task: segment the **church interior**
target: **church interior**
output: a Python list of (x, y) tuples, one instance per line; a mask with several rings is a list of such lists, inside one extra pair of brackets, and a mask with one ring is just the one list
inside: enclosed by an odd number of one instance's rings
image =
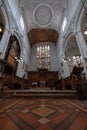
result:
[(87, 130), (87, 0), (0, 0), (0, 130), (63, 130)]

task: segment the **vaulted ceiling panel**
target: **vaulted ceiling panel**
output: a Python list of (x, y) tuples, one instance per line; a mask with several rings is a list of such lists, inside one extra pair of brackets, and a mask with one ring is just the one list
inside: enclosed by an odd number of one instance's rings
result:
[(29, 39), (31, 46), (36, 43), (45, 42), (49, 41), (55, 43), (56, 45), (59, 35), (60, 34), (56, 33), (58, 32), (52, 29), (32, 29), (28, 34)]
[(59, 29), (61, 22), (62, 18), (63, 20), (64, 15), (67, 5), (67, 0), (20, 0), (20, 6), (25, 19), (25, 23), (27, 27), (27, 31), (28, 33), (31, 29), (40, 27), (40, 28), (44, 27), (42, 28), (47, 28), (56, 29), (59, 33)]

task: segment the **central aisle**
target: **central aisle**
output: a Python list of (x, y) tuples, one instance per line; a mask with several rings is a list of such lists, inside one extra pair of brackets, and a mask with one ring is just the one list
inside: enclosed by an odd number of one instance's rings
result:
[(26, 98), (17, 98), (13, 99), (0, 99), (0, 130), (67, 130), (86, 130), (87, 128), (87, 101), (81, 101), (77, 99), (66, 99), (48, 98)]

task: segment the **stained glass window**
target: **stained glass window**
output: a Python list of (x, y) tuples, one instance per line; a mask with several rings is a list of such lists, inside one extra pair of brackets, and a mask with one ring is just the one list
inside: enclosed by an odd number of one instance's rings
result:
[(48, 45), (40, 45), (38, 46), (37, 47), (37, 69), (49, 69), (50, 67), (50, 46)]
[(77, 66), (80, 64), (83, 65), (83, 60), (81, 56), (73, 56), (73, 61), (74, 65), (78, 65)]

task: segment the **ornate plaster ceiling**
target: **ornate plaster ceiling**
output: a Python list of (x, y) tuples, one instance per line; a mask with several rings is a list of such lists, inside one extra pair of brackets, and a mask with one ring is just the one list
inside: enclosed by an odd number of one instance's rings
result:
[(67, 0), (20, 0), (20, 7), (21, 7), (24, 18), (24, 20), (26, 24), (27, 28), (27, 32), (29, 32), (31, 29), (36, 28), (51, 28), (56, 30), (59, 31), (59, 27), (61, 23), (61, 21), (63, 18), (65, 10), (67, 7)]
[(43, 27), (47, 27), (51, 22), (53, 18), (53, 14), (54, 14), (52, 9), (51, 6), (50, 6), (47, 4), (40, 4), (35, 8), (33, 16), (34, 20), (34, 21), (38, 26)]

